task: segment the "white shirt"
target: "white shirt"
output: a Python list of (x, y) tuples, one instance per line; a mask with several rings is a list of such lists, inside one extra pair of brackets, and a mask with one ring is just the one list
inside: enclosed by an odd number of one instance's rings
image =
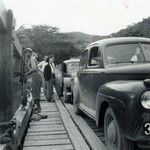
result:
[(53, 75), (55, 72), (55, 68), (54, 63), (50, 63), (50, 65), (52, 73)]
[(129, 60), (132, 61), (138, 61), (138, 59), (136, 55), (135, 55)]
[(45, 67), (48, 63), (44, 61), (43, 61), (39, 63), (38, 66), (41, 72), (44, 72), (44, 69)]

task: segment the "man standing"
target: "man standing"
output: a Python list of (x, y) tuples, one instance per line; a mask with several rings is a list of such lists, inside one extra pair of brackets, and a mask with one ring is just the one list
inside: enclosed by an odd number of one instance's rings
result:
[(48, 57), (49, 56), (45, 56), (43, 61), (41, 61), (38, 65), (39, 68), (42, 73), (43, 73), (44, 69), (45, 65), (46, 67), (47, 62), (46, 61)]
[(53, 90), (53, 73), (51, 63), (52, 60), (49, 58), (48, 57), (46, 61), (47, 63), (47, 64), (44, 69), (43, 76), (44, 74), (44, 78), (46, 82), (46, 87), (47, 87), (46, 91), (46, 95), (47, 101), (51, 102), (50, 101), (52, 100)]
[(47, 64), (46, 59), (47, 61), (48, 56), (45, 56), (43, 61), (41, 61), (38, 65), (39, 68), (42, 74), (42, 78), (43, 86), (43, 91), (46, 96), (46, 85), (45, 80), (43, 75), (44, 69)]
[(42, 79), (38, 68), (37, 59), (35, 56), (35, 54), (32, 50), (31, 48), (26, 48), (26, 55), (29, 59), (27, 63), (28, 63), (28, 69), (29, 67), (27, 74), (26, 72), (26, 76), (27, 76), (31, 75), (32, 81), (32, 95), (36, 105), (37, 105), (36, 109), (37, 113), (40, 113), (41, 112), (40, 99), (40, 94), (42, 83)]
[(52, 70), (53, 80), (55, 77), (55, 69), (54, 60), (54, 56), (52, 55), (48, 56), (50, 57), (50, 65)]

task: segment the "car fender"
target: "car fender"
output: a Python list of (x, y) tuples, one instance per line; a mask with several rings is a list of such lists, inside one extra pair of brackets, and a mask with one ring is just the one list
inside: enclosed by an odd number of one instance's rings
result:
[(79, 82), (77, 76), (73, 76), (71, 80), (71, 88), (73, 95), (72, 94), (73, 98), (74, 103), (79, 100)]
[(69, 77), (65, 77), (63, 83), (64, 87), (67, 87), (65, 88), (70, 87), (71, 87), (71, 78)]
[[(116, 81), (110, 82), (105, 84), (100, 87), (97, 93), (96, 100), (96, 122), (97, 126), (99, 126), (103, 124), (104, 117), (106, 109), (109, 107), (111, 107), (116, 117), (116, 119), (120, 128), (122, 129), (123, 128), (125, 123), (128, 122), (126, 119), (130, 119), (128, 115), (129, 112), (130, 114), (130, 111), (134, 111), (134, 109), (137, 104), (137, 97), (140, 92), (144, 91), (145, 87), (143, 83), (143, 81), (133, 80), (124, 80), (126, 81), (120, 80), (122, 81)], [(131, 109), (131, 110), (128, 109), (132, 108)]]

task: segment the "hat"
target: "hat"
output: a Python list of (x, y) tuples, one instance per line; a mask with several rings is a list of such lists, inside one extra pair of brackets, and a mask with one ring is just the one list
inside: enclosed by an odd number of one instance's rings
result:
[(32, 52), (32, 50), (33, 49), (29, 48), (24, 49), (27, 51)]
[(49, 58), (53, 58), (55, 56), (53, 55), (49, 55)]

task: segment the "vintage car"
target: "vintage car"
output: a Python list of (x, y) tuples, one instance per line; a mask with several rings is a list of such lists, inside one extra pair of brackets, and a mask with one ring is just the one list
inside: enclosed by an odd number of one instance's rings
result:
[(98, 127), (103, 126), (104, 128), (104, 133), (108, 150), (129, 150), (138, 149), (134, 146), (150, 149), (150, 38), (130, 37), (124, 37), (122, 38), (110, 38), (101, 40), (93, 43), (88, 46), (83, 53), (79, 65), (79, 70), (77, 74), (73, 79), (73, 99), (74, 107), (76, 114), (84, 113), (95, 120)]
[(61, 72), (58, 76), (57, 74), (58, 77), (55, 78), (59, 78), (56, 80), (60, 80), (56, 83), (59, 83), (60, 89), (61, 92), (60, 92), (63, 97), (64, 102), (71, 102), (71, 78), (73, 74), (76, 74), (79, 68), (79, 63), (80, 59), (76, 59), (78, 58), (74, 59), (73, 58), (68, 60), (63, 61), (63, 63), (61, 65)]

